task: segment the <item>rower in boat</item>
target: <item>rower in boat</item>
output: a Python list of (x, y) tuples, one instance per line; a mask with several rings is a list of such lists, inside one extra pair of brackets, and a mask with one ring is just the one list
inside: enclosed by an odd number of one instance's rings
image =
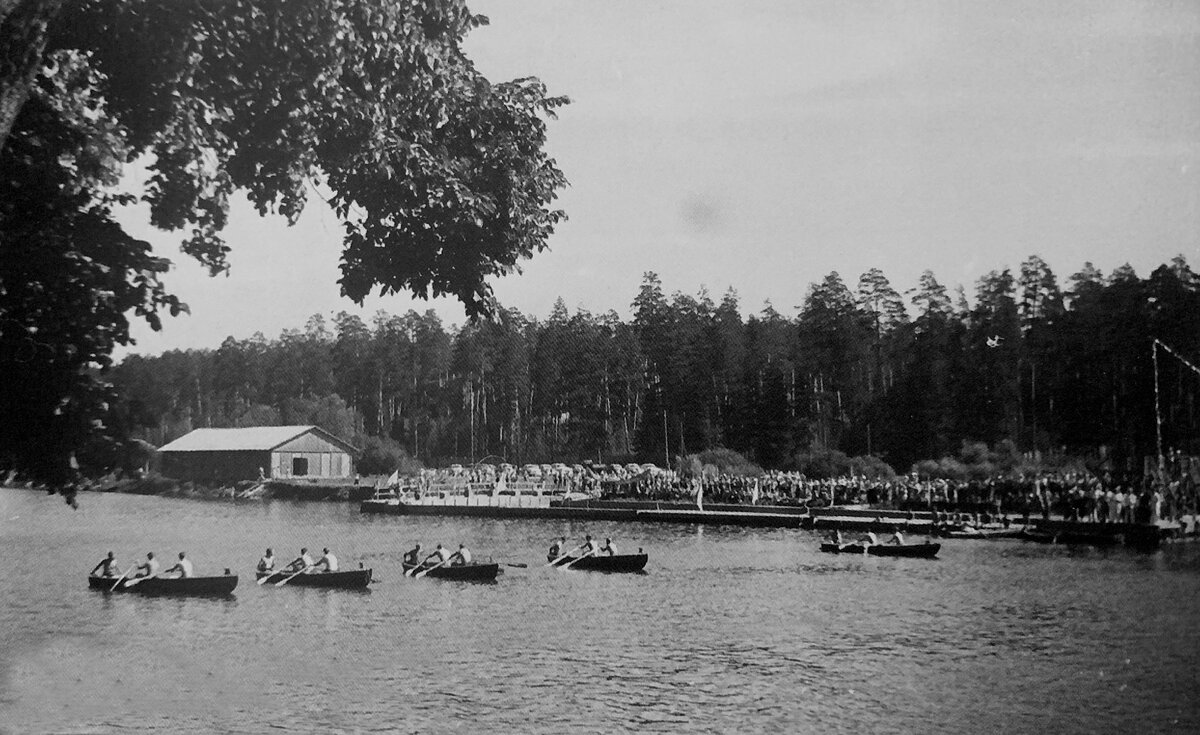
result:
[(177, 563), (172, 567), (166, 570), (164, 574), (177, 574), (179, 578), (189, 578), (194, 576), (193, 567), (191, 561), (187, 559), (184, 552), (179, 552)]
[(153, 552), (148, 552), (146, 561), (137, 565), (138, 577), (152, 577), (158, 575), (160, 564), (154, 557)]
[(450, 558), (450, 552), (444, 548), (442, 544), (438, 543), (434, 551), (423, 560), (422, 566), (431, 566), (435, 565), (440, 566), (444, 565)]
[(896, 545), (904, 545), (904, 539), (898, 526), (893, 526), (893, 532), (888, 542), (889, 544)]
[(460, 543), (457, 551), (449, 557), (449, 566), (461, 566), (470, 565), (472, 558), (471, 553), (464, 544)]
[(403, 564), (409, 566), (417, 566), (423, 562), (420, 556), (422, 549), (421, 544), (417, 543), (414, 548), (405, 553), (403, 560)]
[(566, 538), (565, 536), (553, 541), (548, 553), (549, 559), (553, 560), (563, 555), (566, 551), (565, 547), (566, 543)]
[(100, 576), (107, 577), (116, 577), (115, 558), (113, 551), (109, 551), (106, 557), (97, 564), (89, 574), (94, 576), (97, 570), (103, 570)]
[(590, 556), (595, 554), (598, 549), (596, 544), (590, 535), (586, 535), (584, 543), (581, 548), (585, 556)]
[(323, 549), (323, 555), (321, 559), (316, 562), (315, 566), (323, 566), (326, 573), (338, 571), (338, 559), (330, 551), (327, 547)]
[(258, 563), (257, 568), (257, 572), (273, 572), (275, 569), (275, 558), (271, 548), (267, 548), (265, 554)]
[(612, 539), (609, 537), (605, 537), (605, 545), (599, 549), (599, 552), (606, 554), (608, 556), (614, 556), (618, 554), (616, 546), (612, 543)]
[(302, 547), (299, 557), (289, 563), (288, 570), (294, 572), (307, 571), (313, 567), (314, 563), (306, 547)]
[(835, 525), (827, 537), (829, 542), (835, 544), (840, 548), (844, 542), (839, 526)]
[(873, 531), (869, 530), (860, 538), (859, 543), (867, 547), (878, 545), (878, 539), (876, 535)]

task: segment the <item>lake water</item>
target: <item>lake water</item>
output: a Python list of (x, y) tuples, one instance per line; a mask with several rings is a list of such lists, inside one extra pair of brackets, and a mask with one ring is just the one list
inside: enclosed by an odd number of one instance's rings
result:
[[(8, 733), (77, 732), (354, 732), (469, 733), (716, 732), (911, 733), (1008, 732), (1200, 732), (1200, 543), (1181, 544), (1153, 553), (1073, 549), (1009, 541), (946, 541), (937, 561), (821, 555), (816, 535), (803, 531), (656, 525), (361, 516), (352, 504), (210, 501), (83, 494), (78, 512), (41, 493), (0, 488), (0, 540), (8, 570), (0, 578), (0, 731)], [(89, 591), (85, 573), (111, 548), (123, 569), (150, 550), (165, 560), (186, 549), (199, 575), (233, 568), (243, 579), (229, 599), (156, 598)], [(380, 581), (367, 592), (255, 586), (252, 567), (268, 544), (283, 558), (329, 545), (347, 569), (366, 562)], [(401, 555), (414, 543), (467, 543), (476, 554), (530, 567), (509, 569), (492, 585), (402, 578)], [(651, 557), (645, 576), (542, 569), (545, 549), (553, 536), (579, 537), (612, 535), (624, 552), (644, 547)]]

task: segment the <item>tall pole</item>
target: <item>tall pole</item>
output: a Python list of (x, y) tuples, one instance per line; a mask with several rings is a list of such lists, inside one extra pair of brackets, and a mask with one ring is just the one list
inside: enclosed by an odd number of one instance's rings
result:
[(1165, 463), (1163, 447), (1162, 428), (1162, 421), (1160, 407), (1159, 373), (1158, 362), (1158, 347), (1159, 341), (1154, 339), (1152, 347), (1152, 355), (1154, 371), (1155, 405), (1157, 446), (1159, 472), (1161, 477), (1165, 471)]
[(664, 468), (670, 471), (669, 446), (666, 411), (664, 407), (662, 412), (663, 418), (664, 450)]

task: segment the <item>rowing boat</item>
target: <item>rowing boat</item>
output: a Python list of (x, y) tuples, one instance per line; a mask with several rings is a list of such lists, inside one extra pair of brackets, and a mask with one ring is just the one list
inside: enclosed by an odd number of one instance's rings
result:
[(303, 573), (293, 576), (286, 572), (257, 572), (256, 576), (259, 580), (266, 576), (273, 576), (272, 580), (263, 584), (271, 584), (288, 579), (287, 586), (298, 586), (352, 589), (362, 589), (368, 586), (372, 577), (372, 569), (363, 569), (329, 572), (319, 572)]
[[(474, 562), (464, 565), (431, 567), (426, 576), (444, 579), (464, 581), (494, 581), (499, 571), (499, 563), (481, 563)], [(406, 574), (417, 565), (403, 564)]]
[(891, 557), (932, 558), (936, 556), (940, 549), (940, 543), (921, 543), (919, 544), (904, 544), (900, 545), (886, 544), (870, 545), (867, 550), (868, 555)]
[(229, 595), (238, 584), (238, 575), (226, 574), (227, 575), (204, 577), (172, 577), (130, 578), (123, 580), (113, 589), (119, 578), (100, 576), (88, 576), (89, 588), (118, 592), (134, 592), (146, 594), (209, 596)]
[(859, 544), (838, 544), (830, 542), (821, 543), (820, 551), (827, 553), (834, 553), (861, 554), (865, 553), (865, 547)]
[(929, 558), (935, 557), (940, 549), (940, 544), (932, 543), (894, 545), (890, 544), (877, 544), (865, 547), (860, 544), (851, 544), (839, 545), (831, 542), (821, 543), (820, 551), (827, 553), (861, 554), (865, 553), (875, 556), (898, 557)]
[[(560, 563), (554, 566), (584, 570), (610, 572), (641, 572), (648, 562), (648, 554), (641, 554), (632, 554), (605, 556), (597, 555), (582, 557), (567, 557), (562, 559)], [(556, 557), (548, 557), (548, 561), (554, 561)]]

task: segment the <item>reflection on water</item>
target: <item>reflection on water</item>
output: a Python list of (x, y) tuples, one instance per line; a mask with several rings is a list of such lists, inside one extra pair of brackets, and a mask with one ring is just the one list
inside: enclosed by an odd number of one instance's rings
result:
[[(77, 513), (37, 493), (0, 489), (0, 530), (10, 562), (0, 581), (0, 627), (8, 631), (0, 664), (0, 731), (279, 731), (544, 732), (854, 732), (1096, 732), (1200, 732), (1197, 698), (1200, 545), (1182, 545), (1150, 555), (1117, 549), (1082, 551), (1008, 541), (949, 541), (937, 561), (820, 555), (815, 537), (804, 531), (667, 525), (360, 516), (352, 505), (291, 503), (214, 503), (129, 496), (87, 495)], [(85, 571), (110, 547), (121, 559), (186, 550), (202, 575), (230, 567), (242, 577), (235, 594), (224, 598), (150, 597), (88, 590)], [(266, 545), (277, 550), (330, 547), (348, 566), (362, 561), (379, 581), (365, 591), (256, 585), (251, 569)], [(462, 543), (507, 565), (495, 583), (403, 578), (400, 556), (415, 543)], [(650, 563), (642, 576), (546, 569), (543, 556), (553, 537), (581, 538), (587, 533), (649, 552)]]

